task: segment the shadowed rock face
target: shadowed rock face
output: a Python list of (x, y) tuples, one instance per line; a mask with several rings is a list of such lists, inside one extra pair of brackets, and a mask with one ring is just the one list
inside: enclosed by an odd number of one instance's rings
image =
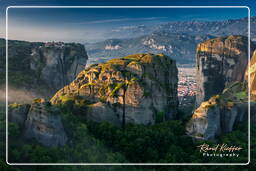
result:
[(248, 60), (248, 38), (241, 36), (230, 36), (226, 37), (211, 39), (199, 44), (197, 47), (197, 53), (196, 57), (197, 63), (196, 65), (197, 69), (197, 87), (196, 106), (199, 106), (201, 102), (208, 100), (212, 96), (221, 93), (225, 87), (227, 85), (232, 82), (239, 81), (243, 81), (245, 71), (247, 66)]
[(51, 100), (51, 104), (59, 104), (63, 103), (63, 99), (69, 96), (79, 96), (89, 101), (90, 105), (88, 105), (86, 115), (87, 119), (94, 120), (98, 122), (105, 120), (120, 125), (125, 120), (126, 123), (148, 124), (153, 124), (158, 114), (163, 114), (164, 118), (162, 119), (175, 119), (177, 112), (177, 106), (178, 102), (177, 95), (177, 70), (175, 61), (162, 54), (155, 55), (153, 54), (136, 54), (117, 59), (113, 59), (105, 63), (97, 64), (92, 65), (80, 73), (74, 81), (57, 92)]
[(30, 63), (30, 68), (36, 72), (38, 76), (44, 80), (49, 86), (55, 90), (59, 89), (73, 81), (79, 72), (84, 69), (88, 57), (85, 50), (84, 46), (80, 44), (72, 43), (65, 43), (60, 42), (56, 43), (46, 43), (36, 47), (32, 48), (31, 58)]
[[(15, 101), (16, 98), (12, 96), (14, 91), (18, 89), (21, 93), (22, 92), (30, 94), (26, 100), (29, 101), (36, 97), (48, 98), (59, 89), (73, 81), (79, 72), (85, 68), (88, 57), (83, 44), (76, 43), (71, 43), (53, 42), (49, 43), (37, 42), (33, 42), (13, 40), (8, 40), (8, 84), (10, 88), (9, 95), (15, 99), (11, 102), (16, 102), (23, 103), (22, 100), (23, 96), (20, 93), (18, 99), (22, 99), (19, 101)], [(6, 43), (4, 39), (0, 39), (0, 86), (5, 84), (5, 58), (6, 54), (5, 49), (5, 45)]]
[(14, 122), (20, 125), (24, 125), (25, 121), (27, 117), (27, 115), (29, 111), (30, 105), (28, 104), (21, 105), (17, 104), (11, 104), (8, 109), (8, 119), (10, 122)]
[(54, 146), (63, 145), (67, 142), (67, 137), (62, 124), (61, 120), (60, 113), (57, 108), (51, 106), (50, 103), (40, 99), (41, 100), (33, 102), (29, 111), (25, 124), (25, 137), (30, 138), (34, 138), (39, 142), (44, 145), (49, 146)]
[(61, 146), (67, 143), (67, 137), (63, 127), (60, 115), (60, 111), (56, 107), (52, 106), (49, 102), (46, 102), (42, 99), (37, 99), (30, 105), (26, 104), (22, 105), (13, 104), (9, 106), (9, 121), (17, 123), (23, 128), (24, 136), (29, 139), (35, 139), (40, 143), (46, 146)]

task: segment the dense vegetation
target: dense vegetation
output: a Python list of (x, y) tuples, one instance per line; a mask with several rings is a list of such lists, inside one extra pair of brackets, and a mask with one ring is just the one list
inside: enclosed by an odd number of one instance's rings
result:
[(89, 163), (95, 163), (100, 161), (104, 163), (111, 162), (126, 162), (126, 159), (119, 153), (113, 153), (109, 150), (103, 146), (101, 142), (88, 134), (87, 127), (85, 123), (81, 122), (79, 118), (69, 114), (63, 113), (63, 120), (68, 136), (70, 140), (68, 144), (63, 147), (44, 147), (30, 140), (29, 142), (20, 137), (21, 133), (19, 132), (20, 128), (14, 123), (9, 124), (9, 134), (10, 132), (9, 141), (9, 148), (11, 149), (9, 155), (9, 162), (13, 163), (17, 162), (36, 163), (40, 162), (47, 163), (63, 163), (67, 162), (72, 163), (81, 163), (85, 161)]
[[(167, 121), (162, 123), (151, 126), (137, 125), (126, 125), (125, 131), (112, 125), (107, 123), (88, 123), (88, 127), (92, 134), (104, 142), (108, 146), (115, 150), (120, 152), (124, 154), (130, 162), (139, 163), (145, 163), (149, 162), (156, 163), (187, 163), (223, 162), (243, 162), (243, 163), (247, 162), (247, 128), (246, 123), (239, 125), (239, 129), (220, 138), (219, 143), (226, 143), (229, 145), (233, 145), (240, 146), (244, 149), (239, 158), (216, 158), (202, 157), (202, 155), (196, 147), (196, 146), (204, 143), (205, 142), (198, 142), (194, 145), (191, 138), (186, 136), (185, 133), (184, 127), (180, 121)], [(215, 144), (217, 143), (207, 142), (206, 143), (211, 144)]]
[[(82, 162), (91, 163), (99, 162), (104, 163), (112, 162), (119, 163), (140, 163), (168, 163), (179, 162), (198, 163), (202, 162), (206, 163), (211, 162), (247, 162), (247, 123), (240, 124), (232, 133), (223, 136), (219, 138), (219, 143), (225, 143), (232, 145), (241, 146), (244, 150), (240, 153), (241, 157), (236, 159), (232, 158), (209, 158), (203, 157), (196, 146), (204, 142), (193, 143), (191, 138), (185, 135), (185, 127), (186, 120), (181, 117), (181, 121), (177, 120), (164, 122), (160, 119), (156, 125), (126, 125), (124, 129), (120, 128), (108, 123), (96, 123), (91, 121), (87, 121), (77, 114), (81, 108), (69, 108), (73, 106), (62, 106), (62, 117), (65, 128), (69, 138), (68, 144), (63, 147), (45, 147), (33, 141), (23, 139), (21, 129), (17, 124), (9, 123), (9, 162), (18, 162), (35, 163), (39, 162), (52, 163), (67, 163), (65, 162), (76, 163)], [(9, 75), (10, 80), (13, 85), (17, 85), (26, 86), (19, 83), (33, 84), (32, 76), (33, 72), (28, 69), (26, 55), (29, 54), (29, 46), (24, 42), (17, 42), (12, 46), (19, 51), (12, 51), (21, 55), (11, 58), (11, 65), (8, 66), (14, 72)], [(68, 166), (46, 166), (42, 167), (36, 166), (28, 168), (26, 166), (20, 167), (9, 166), (5, 164), (5, 116), (2, 108), (0, 115), (0, 158), (0, 170), (92, 170), (96, 167)], [(145, 168), (153, 170), (160, 169), (153, 166), (149, 167), (121, 167), (123, 166), (109, 167), (106, 166), (98, 168), (100, 170), (120, 170), (125, 168), (128, 170), (144, 170)], [(251, 140), (252, 148), (251, 152), (252, 163), (256, 163), (256, 152), (255, 148), (256, 140), (255, 136), (251, 136)], [(208, 167), (199, 166), (201, 167), (191, 167), (191, 169), (198, 170), (209, 170)], [(4, 45), (0, 43), (1, 53), (0, 57), (4, 57)], [(256, 126), (252, 124), (251, 134), (256, 135)], [(180, 169), (186, 169), (181, 166), (173, 166), (171, 170)], [(4, 75), (1, 74), (0, 83), (4, 82)], [(236, 170), (235, 165), (225, 169)], [(215, 170), (220, 168), (219, 166), (214, 166), (210, 169)], [(250, 169), (255, 170), (256, 166), (251, 164)], [(167, 167), (159, 167), (163, 170), (167, 170)], [(27, 79), (26, 75), (30, 75), (31, 77)], [(0, 66), (4, 66), (4, 63), (0, 63)], [(211, 142), (206, 143), (213, 144)]]
[[(138, 125), (126, 125), (125, 129), (120, 128), (106, 122), (101, 123), (97, 123), (85, 120), (81, 117), (73, 114), (64, 107), (62, 107), (63, 114), (62, 116), (64, 125), (70, 140), (68, 144), (63, 147), (45, 147), (32, 141), (24, 140), (21, 136), (20, 128), (15, 124), (9, 124), (9, 162), (59, 162), (86, 162), (90, 163), (97, 162), (105, 162), (126, 163), (130, 162), (139, 163), (161, 163), (184, 162), (246, 162), (247, 158), (247, 123), (239, 124), (235, 131), (220, 138), (219, 142), (243, 147), (245, 150), (239, 154), (243, 156), (236, 159), (220, 158), (222, 159), (215, 158), (203, 157), (196, 146), (204, 142), (198, 142), (194, 145), (191, 139), (185, 135), (184, 123), (179, 120), (162, 122), (152, 126)], [(1, 150), (5, 145), (3, 140), (5, 136), (4, 131), (4, 116), (2, 111), (1, 116), (1, 129), (0, 133), (1, 137)], [(35, 170), (47, 169), (48, 170), (63, 170), (64, 166), (46, 166), (44, 167), (34, 167)], [(26, 170), (25, 167), (12, 167), (3, 164), (1, 170), (8, 170), (15, 168), (19, 170)], [(71, 167), (65, 167), (66, 170), (84, 170), (84, 168), (89, 170), (95, 167)], [(125, 168), (121, 166), (109, 167), (105, 166), (100, 169), (120, 170)], [(124, 167), (128, 170), (144, 170), (145, 167)], [(256, 134), (256, 128), (254, 124), (252, 130), (252, 134)], [(256, 153), (254, 145), (251, 152), (254, 157)], [(256, 138), (252, 137), (251, 144), (256, 144)], [(235, 170), (235, 166), (225, 167), (231, 170)], [(174, 166), (173, 169), (182, 169), (182, 166)], [(157, 167), (151, 166), (146, 168), (154, 170)], [(200, 170), (207, 170), (207, 167), (200, 167)], [(1, 156), (4, 156), (4, 151), (1, 151)], [(215, 166), (211, 169), (218, 169), (218, 166)], [(193, 169), (199, 170), (197, 167), (190, 167)], [(166, 167), (159, 167), (166, 171)], [(3, 157), (0, 163), (4, 163)]]

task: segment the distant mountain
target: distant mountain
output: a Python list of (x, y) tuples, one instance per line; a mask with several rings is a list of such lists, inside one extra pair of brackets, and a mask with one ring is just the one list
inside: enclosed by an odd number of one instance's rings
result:
[(206, 35), (199, 36), (184, 34), (173, 34), (169, 32), (161, 32), (155, 32), (148, 35), (142, 36), (136, 38), (124, 39), (109, 39), (102, 42), (95, 43), (91, 44), (85, 44), (89, 57), (88, 64), (93, 63), (97, 63), (105, 61), (111, 58), (119, 57), (120, 56), (124, 56), (135, 53), (163, 53), (178, 61), (180, 63), (190, 63), (194, 61), (195, 57), (195, 53), (196, 45), (200, 42), (207, 39), (212, 38), (212, 36)]
[(157, 26), (155, 25), (136, 25), (134, 26), (125, 26), (119, 27), (115, 29), (114, 29), (105, 37), (114, 38), (130, 38), (142, 36), (153, 32), (157, 29)]
[[(135, 53), (164, 53), (174, 59), (179, 63), (194, 63), (195, 59), (195, 49), (197, 44), (207, 39), (221, 36), (236, 35), (242, 35), (247, 36), (248, 27), (247, 26), (247, 18), (242, 18), (242, 19), (219, 21), (180, 21), (170, 22), (158, 25), (150, 26), (145, 25), (121, 27), (112, 31), (109, 35), (115, 38), (95, 43), (88, 43), (85, 45), (89, 56), (88, 64), (102, 62), (112, 58), (129, 55)], [(251, 17), (251, 39), (256, 42), (256, 17)]]
[[(165, 31), (173, 33), (181, 33), (197, 35), (202, 35), (209, 34), (218, 37), (218, 36), (237, 35), (242, 35), (246, 36), (248, 28), (247, 29), (248, 20), (247, 18), (244, 18), (240, 19), (233, 19), (222, 21), (176, 21), (165, 23), (158, 25), (146, 25), (130, 26), (120, 27), (116, 29), (113, 29), (111, 33), (109, 35), (113, 38), (127, 38), (136, 37), (149, 34), (150, 33), (154, 32)], [(256, 16), (252, 16), (254, 17), (251, 17), (251, 37), (256, 40)]]
[[(248, 27), (247, 26), (248, 22), (248, 18), (243, 18), (241, 19), (221, 21), (184, 21), (180, 22), (180, 21), (175, 22), (171, 22), (164, 24), (160, 25), (155, 31), (168, 31), (174, 33), (185, 33), (189, 34), (202, 35), (209, 34), (217, 37), (221, 36), (234, 35), (242, 35), (247, 36)], [(251, 34), (252, 38), (256, 38), (256, 17), (251, 17)]]

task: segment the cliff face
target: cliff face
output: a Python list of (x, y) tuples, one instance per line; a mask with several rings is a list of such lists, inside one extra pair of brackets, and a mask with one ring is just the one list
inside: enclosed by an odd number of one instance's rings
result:
[(229, 83), (237, 81), (243, 81), (245, 71), (247, 66), (248, 60), (248, 41), (246, 37), (240, 36), (229, 36), (226, 37), (211, 39), (199, 44), (197, 47), (196, 63), (197, 71), (197, 87), (196, 106), (199, 106), (201, 102), (208, 100), (212, 96), (221, 93), (223, 90)]
[(255, 96), (256, 98), (256, 50), (255, 50), (251, 58), (250, 63), (250, 70), (249, 72), (249, 68), (248, 66), (245, 74), (245, 80), (249, 81), (248, 80), (248, 74), (250, 74), (250, 82), (249, 82), (251, 93), (253, 99), (256, 99)]
[(22, 132), (24, 132), (24, 136), (29, 139), (35, 139), (40, 143), (46, 146), (57, 146), (64, 145), (67, 141), (67, 137), (63, 127), (60, 115), (60, 112), (57, 107), (51, 106), (49, 102), (46, 102), (42, 99), (36, 99), (31, 105), (25, 104), (27, 105), (21, 105), (13, 104), (9, 106), (9, 122), (14, 122), (19, 124), (23, 128)]
[[(248, 78), (248, 74), (250, 74), (251, 99), (250, 103), (251, 109), (251, 122), (255, 124), (256, 112), (255, 92), (256, 88), (255, 71), (254, 65), (256, 62), (256, 52), (254, 52), (250, 62), (250, 72), (248, 68), (247, 38), (239, 36), (228, 36), (230, 37), (211, 39), (206, 41), (198, 45), (197, 52), (197, 82), (198, 86), (197, 103), (199, 106), (193, 113), (192, 117), (186, 126), (187, 134), (198, 139), (210, 140), (214, 139), (218, 136), (232, 131), (234, 126), (238, 123), (243, 121), (247, 121), (248, 117), (248, 88), (247, 84)], [(252, 43), (252, 49), (254, 48)]]
[[(190, 121), (187, 124), (186, 129), (188, 134), (193, 137), (197, 139), (212, 140), (218, 136), (222, 134), (227, 133), (232, 131), (235, 124), (239, 122), (244, 121), (248, 119), (248, 102), (247, 91), (245, 87), (244, 89), (244, 84), (236, 82), (232, 84), (227, 88), (219, 95), (211, 97), (208, 101), (202, 102), (200, 106), (195, 110)], [(251, 114), (252, 118), (255, 118), (256, 108), (256, 103), (251, 101)]]
[(22, 126), (22, 124), (23, 126), (27, 117), (28, 111), (29, 113), (30, 105), (28, 104), (22, 104), (24, 105), (16, 104), (10, 104), (8, 111), (8, 118), (10, 122), (13, 122), (18, 124)]
[[(83, 70), (88, 58), (84, 46), (81, 44), (73, 43), (51, 42), (53, 43), (30, 42), (24, 41), (8, 40), (8, 81), (10, 90), (15, 89), (13, 90), (19, 89), (20, 91), (29, 92), (26, 94), (33, 94), (34, 97), (43, 97), (48, 98), (55, 92), (59, 89), (73, 81), (78, 73)], [(3, 68), (5, 65), (5, 40), (0, 38), (0, 65), (1, 63), (0, 72), (1, 70), (0, 79), (0, 86), (5, 83), (5, 68)], [(15, 99), (15, 93), (9, 92), (10, 100), (11, 98)], [(29, 101), (33, 99), (32, 97)]]
[(87, 105), (87, 110), (85, 114), (87, 118), (98, 122), (105, 120), (114, 123), (118, 125), (124, 122), (127, 123), (150, 124), (155, 123), (156, 119), (160, 117), (160, 120), (169, 119), (175, 119), (177, 112), (177, 106), (178, 102), (177, 95), (177, 69), (175, 61), (162, 54), (155, 55), (151, 54), (136, 54), (117, 59), (113, 59), (105, 63), (92, 65), (80, 73), (74, 81), (57, 92), (51, 100), (51, 104), (62, 104), (68, 98), (80, 97), (86, 100), (91, 105)]
[(33, 48), (32, 49), (30, 64), (30, 68), (36, 72), (39, 77), (46, 81), (48, 85), (56, 90), (61, 88), (69, 83), (74, 80), (76, 76), (80, 71), (84, 69), (88, 57), (85, 50), (84, 46), (80, 44), (70, 43), (64, 43), (58, 42), (60, 43), (47, 43), (37, 47)]

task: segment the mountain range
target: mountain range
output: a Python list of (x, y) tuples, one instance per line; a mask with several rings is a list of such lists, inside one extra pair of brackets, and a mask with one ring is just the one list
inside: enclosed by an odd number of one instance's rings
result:
[[(114, 29), (109, 33), (109, 37), (116, 38), (127, 38), (136, 37), (144, 35), (146, 35), (149, 33), (163, 31), (167, 31), (173, 33), (185, 33), (195, 35), (201, 35), (210, 34), (216, 36), (216, 37), (226, 35), (226, 34), (233, 35), (243, 35), (247, 34), (247, 30), (248, 18), (243, 18), (239, 19), (233, 19), (218, 21), (204, 21), (200, 20), (186, 21), (173, 21), (160, 24), (156, 25), (146, 25), (130, 26), (120, 27), (116, 29)], [(251, 35), (255, 40), (256, 30), (255, 32), (256, 24), (256, 17), (252, 16), (250, 20), (251, 24)]]
[[(236, 19), (221, 21), (177, 21), (165, 23), (157, 25), (152, 25), (148, 26), (144, 25), (121, 27), (110, 32), (108, 36), (113, 38), (94, 43), (87, 43), (85, 44), (89, 57), (88, 63), (96, 63), (103, 62), (109, 59), (128, 55), (132, 53), (164, 53), (170, 56), (178, 62), (176, 63), (194, 63), (195, 59), (194, 57), (196, 52), (195, 49), (197, 44), (207, 39), (221, 36), (236, 35), (242, 35), (247, 36), (248, 27), (247, 29), (248, 21), (246, 17), (241, 19)], [(256, 17), (251, 17), (251, 40), (256, 42)]]

